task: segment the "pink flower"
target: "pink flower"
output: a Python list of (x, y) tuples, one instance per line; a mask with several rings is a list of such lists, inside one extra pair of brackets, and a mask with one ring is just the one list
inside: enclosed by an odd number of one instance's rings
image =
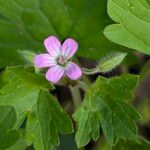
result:
[(82, 76), (82, 72), (80, 68), (80, 67), (73, 62), (70, 61), (70, 58), (74, 55), (78, 48), (78, 43), (74, 40), (70, 38), (66, 39), (62, 45), (61, 44), (57, 38), (53, 36), (50, 36), (44, 40), (44, 44), (46, 48), (48, 53), (44, 54), (40, 54), (35, 57), (34, 62), (35, 66), (38, 68), (42, 68), (49, 67), (48, 71), (46, 73), (46, 79), (52, 82), (52, 83), (56, 83), (60, 80), (62, 76), (68, 76), (71, 80), (75, 80)]

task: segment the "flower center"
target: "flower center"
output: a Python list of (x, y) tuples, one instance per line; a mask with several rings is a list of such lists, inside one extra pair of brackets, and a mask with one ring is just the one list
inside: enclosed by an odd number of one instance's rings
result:
[(65, 66), (67, 64), (68, 60), (68, 58), (60, 55), (61, 56), (58, 56), (56, 60), (57, 60), (58, 65)]

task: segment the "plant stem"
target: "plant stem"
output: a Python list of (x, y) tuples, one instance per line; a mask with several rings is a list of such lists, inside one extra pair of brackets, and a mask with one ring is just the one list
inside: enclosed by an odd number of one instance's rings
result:
[(81, 103), (81, 98), (80, 91), (78, 87), (79, 86), (69, 86), (70, 91), (73, 99), (75, 109), (77, 109)]
[(99, 68), (97, 67), (90, 69), (86, 68), (82, 68), (83, 73), (85, 73), (87, 75), (92, 75), (100, 72)]
[(78, 81), (78, 87), (82, 89), (83, 91), (87, 91), (86, 90), (88, 86), (85, 82), (81, 81)]

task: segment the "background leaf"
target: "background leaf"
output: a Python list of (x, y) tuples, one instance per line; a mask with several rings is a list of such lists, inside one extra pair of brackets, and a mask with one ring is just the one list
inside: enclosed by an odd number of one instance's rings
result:
[(9, 106), (8, 106), (2, 105), (4, 106), (0, 106), (0, 136), (6, 133), (8, 131), (6, 130), (12, 129), (15, 124), (17, 119), (16, 117), (16, 113), (13, 107)]
[(108, 17), (106, 9), (107, 1), (105, 0), (63, 0), (32, 0), (28, 1), (24, 0), (11, 0), (11, 2), (8, 0), (0, 0), (0, 67), (3, 67), (7, 65), (16, 64), (20, 63), (20, 59), (18, 53), (17, 55), (17, 50), (24, 49), (32, 50), (36, 52), (45, 51), (43, 44), (43, 40), (49, 35), (53, 35), (57, 36), (61, 41), (68, 37), (71, 37), (78, 41), (79, 45), (78, 56), (93, 58), (97, 59), (101, 56), (111, 51), (125, 50), (126, 48), (118, 45), (111, 42), (103, 35), (103, 31), (106, 26), (112, 22)]
[(111, 150), (109, 149), (116, 150), (132, 150), (134, 149), (139, 150), (143, 149), (141, 150), (148, 150), (150, 148), (150, 144), (149, 141), (148, 141), (145, 139), (139, 136), (134, 140), (126, 140), (128, 141), (120, 140), (117, 144), (117, 145), (112, 148), (111, 149), (110, 145), (107, 144), (105, 140), (102, 141), (100, 145), (96, 146), (95, 150)]
[(3, 134), (3, 136), (0, 136), (0, 149), (4, 150), (5, 149), (13, 145), (20, 137), (20, 136), (19, 132), (15, 130), (11, 130), (11, 131), (6, 132), (8, 133)]
[(16, 143), (10, 147), (5, 150), (25, 150), (26, 148), (26, 143), (25, 139), (20, 138), (17, 142), (16, 140)]
[(19, 53), (21, 57), (24, 61), (26, 66), (32, 66), (30, 67), (34, 66), (34, 58), (36, 55), (37, 54), (28, 50), (21, 50), (23, 51), (19, 51)]
[(132, 0), (108, 0), (108, 13), (111, 18), (116, 22), (119, 24), (117, 24), (109, 25), (109, 26), (105, 28), (104, 33), (107, 38), (114, 42), (119, 44), (130, 48), (135, 49), (146, 54), (150, 55), (150, 43), (149, 45), (150, 37), (150, 5), (145, 1), (147, 0), (136, 0), (138, 1)]
[(146, 150), (150, 149), (150, 142), (145, 139), (140, 137), (139, 139), (133, 141), (133, 140), (128, 141), (124, 142), (126, 141), (121, 141), (112, 149), (115, 150), (121, 150), (119, 149), (126, 150), (133, 150), (134, 149), (139, 150), (143, 149), (141, 150)]
[(20, 134), (19, 131), (15, 130), (12, 130), (12, 129), (14, 126), (16, 122), (16, 113), (13, 107), (11, 106), (6, 105), (2, 105), (1, 107), (0, 105), (0, 149), (3, 150), (11, 146), (20, 138)]

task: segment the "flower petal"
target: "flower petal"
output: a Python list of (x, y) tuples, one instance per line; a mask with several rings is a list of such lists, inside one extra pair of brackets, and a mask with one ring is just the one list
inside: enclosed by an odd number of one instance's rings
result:
[(58, 66), (54, 66), (49, 69), (46, 73), (46, 79), (52, 82), (52, 83), (56, 83), (60, 80), (63, 75), (65, 71), (65, 69), (64, 68), (57, 65)]
[(77, 80), (80, 76), (81, 78), (82, 73), (81, 68), (79, 66), (72, 62), (69, 62), (68, 66), (65, 72), (65, 76), (66, 75), (72, 80)]
[(72, 57), (77, 50), (78, 48), (78, 43), (74, 40), (70, 38), (69, 38), (67, 39), (66, 39), (61, 47), (61, 51), (62, 55), (67, 57), (70, 58)]
[(51, 55), (47, 54), (39, 54), (41, 55), (36, 55), (34, 59), (34, 63), (36, 67), (40, 68), (49, 67), (56, 65), (56, 63), (54, 59)]
[(54, 36), (51, 36), (47, 38), (44, 40), (44, 45), (48, 52), (48, 53), (54, 57), (57, 57), (60, 52), (61, 44), (59, 40)]

